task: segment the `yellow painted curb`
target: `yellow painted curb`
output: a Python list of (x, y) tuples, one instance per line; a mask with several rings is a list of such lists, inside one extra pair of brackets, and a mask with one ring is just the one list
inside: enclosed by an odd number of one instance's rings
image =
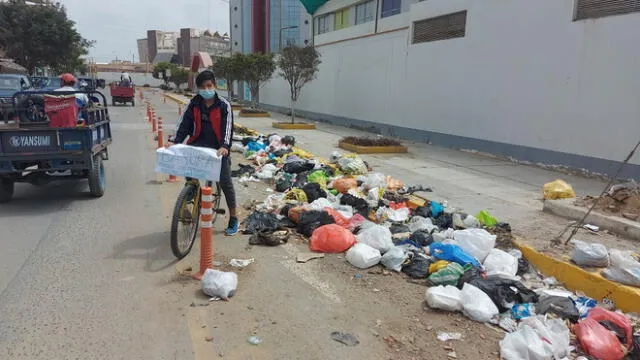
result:
[(345, 150), (360, 154), (366, 154), (389, 153), (408, 153), (408, 148), (404, 146), (361, 146), (345, 143), (343, 142), (339, 142), (339, 147)]
[(272, 127), (280, 129), (291, 130), (311, 130), (316, 129), (316, 128), (315, 124), (307, 123), (298, 123), (290, 124), (292, 123), (272, 122)]
[(166, 93), (162, 95), (170, 99), (179, 104), (180, 104), (184, 105), (188, 103), (187, 101), (179, 98), (173, 95), (174, 94), (168, 94)]
[(600, 301), (606, 298), (614, 301), (617, 308), (626, 312), (640, 312), (640, 289), (633, 287), (623, 285), (609, 280), (603, 277), (598, 272), (589, 272), (575, 265), (551, 257), (539, 252), (528, 246), (515, 242), (515, 244), (521, 251), (526, 259), (534, 266), (546, 276), (553, 276), (559, 281), (568, 289), (574, 291), (579, 291), (590, 297)]
[(238, 111), (242, 109), (244, 107), (240, 105), (231, 105), (232, 107), (232, 111)]
[(250, 118), (266, 118), (271, 116), (270, 113), (266, 112), (262, 113), (255, 113), (243, 112), (242, 109), (239, 113), (240, 118), (241, 117)]

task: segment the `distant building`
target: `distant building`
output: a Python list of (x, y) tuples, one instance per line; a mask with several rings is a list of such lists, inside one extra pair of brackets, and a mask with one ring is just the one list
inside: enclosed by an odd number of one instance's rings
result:
[(168, 32), (157, 30), (147, 30), (148, 54), (148, 59), (155, 61), (156, 55), (160, 52), (168, 52), (177, 53), (178, 48), (177, 45), (179, 34), (178, 32)]
[(148, 63), (149, 61), (149, 54), (148, 39), (144, 38), (143, 39), (139, 39), (138, 38), (137, 43), (139, 58), (139, 62), (142, 63)]
[(180, 30), (180, 37), (178, 40), (178, 53), (182, 66), (191, 66), (192, 58), (196, 53), (203, 52), (209, 54), (214, 57), (223, 56), (228, 56), (231, 50), (229, 34), (221, 34), (217, 32), (212, 33), (208, 30), (201, 30), (189, 28), (184, 28)]

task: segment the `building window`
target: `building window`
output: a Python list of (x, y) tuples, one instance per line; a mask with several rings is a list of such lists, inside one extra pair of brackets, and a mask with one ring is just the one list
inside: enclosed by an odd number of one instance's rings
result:
[(235, 23), (234, 28), (238, 28), (238, 25), (236, 24)]
[(342, 29), (348, 27), (348, 9), (344, 9), (334, 13), (334, 30), (337, 30)]
[(234, 8), (234, 11), (237, 11), (238, 9), (238, 8), (236, 5)]
[(382, 5), (382, 9), (381, 16), (382, 18), (387, 17), (398, 14), (402, 11), (401, 10), (402, 5), (401, 0), (383, 0)]
[(433, 18), (416, 21), (413, 25), (412, 44), (428, 42), (464, 37), (466, 32), (466, 19), (467, 11), (462, 11)]
[(356, 15), (355, 24), (362, 24), (373, 20), (375, 15), (375, 4), (373, 0), (360, 4), (356, 5)]
[(575, 20), (581, 20), (591, 18), (599, 18), (611, 16), (620, 15), (636, 12), (640, 12), (640, 2), (633, 0), (577, 0), (576, 7)]
[(317, 33), (320, 34), (326, 33), (330, 31), (330, 15), (323, 15), (325, 16), (318, 17), (318, 26)]

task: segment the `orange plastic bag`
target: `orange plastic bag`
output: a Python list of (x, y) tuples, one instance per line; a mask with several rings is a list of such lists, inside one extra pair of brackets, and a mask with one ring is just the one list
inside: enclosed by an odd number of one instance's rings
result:
[(336, 224), (344, 228), (348, 227), (349, 223), (349, 219), (345, 218), (341, 213), (334, 209), (326, 206), (325, 210), (328, 214), (334, 218)]
[(348, 226), (347, 224), (347, 229), (353, 232), (353, 231), (359, 227), (366, 221), (368, 221), (363, 216), (359, 214), (355, 214), (349, 221)]
[(596, 307), (589, 311), (588, 318), (592, 318), (600, 323), (605, 322), (610, 324), (609, 328), (618, 328), (614, 331), (620, 335), (624, 335), (624, 337), (627, 341), (625, 345), (630, 351), (633, 347), (633, 327), (629, 319), (624, 315), (602, 308)]
[(402, 181), (395, 179), (394, 180), (391, 176), (387, 176), (386, 179), (387, 186), (387, 190), (392, 191), (396, 191), (404, 187), (404, 185)]
[(390, 202), (389, 204), (389, 208), (394, 209), (392, 210), (397, 210), (402, 208), (406, 208), (408, 207), (406, 202), (402, 202), (398, 203), (394, 202)]
[(349, 190), (357, 187), (357, 183), (356, 179), (343, 177), (338, 179), (334, 180), (333, 184), (333, 188), (339, 192), (343, 194), (347, 194)]
[(607, 329), (596, 320), (588, 316), (586, 319), (582, 320), (577, 324), (573, 326), (573, 331), (585, 352), (590, 355), (601, 360), (622, 360), (625, 356), (625, 352), (616, 335)]
[(311, 237), (309, 246), (312, 251), (327, 253), (340, 253), (346, 251), (356, 243), (356, 238), (350, 231), (336, 224), (330, 224), (328, 225), (324, 225), (314, 230)]

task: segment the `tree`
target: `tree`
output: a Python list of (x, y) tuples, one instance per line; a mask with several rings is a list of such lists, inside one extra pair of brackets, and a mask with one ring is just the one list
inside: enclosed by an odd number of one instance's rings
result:
[(174, 84), (175, 84), (177, 89), (179, 89), (180, 85), (184, 84), (188, 82), (189, 74), (189, 70), (185, 68), (178, 66), (174, 64), (170, 64), (173, 66), (170, 66), (171, 76), (169, 77), (169, 81)]
[(298, 99), (303, 86), (316, 78), (321, 61), (319, 52), (313, 46), (301, 47), (293, 45), (289, 45), (281, 51), (278, 63), (280, 70), (279, 75), (283, 77), (290, 85), (291, 115), (291, 123), (295, 123), (295, 104)]
[(247, 55), (242, 55), (236, 60), (241, 69), (241, 79), (247, 82), (250, 89), (252, 99), (252, 107), (255, 108), (257, 106), (260, 87), (267, 81), (270, 80), (276, 68), (273, 54), (252, 53)]
[(218, 57), (212, 67), (212, 69), (217, 77), (219, 77), (225, 80), (227, 84), (229, 93), (229, 97), (233, 99), (234, 95), (233, 83), (237, 80), (241, 80), (242, 76), (241, 71), (242, 70), (243, 54), (237, 53), (229, 57)]
[(65, 7), (57, 3), (48, 3), (44, 5), (35, 6), (26, 4), (25, 0), (11, 0), (0, 3), (0, 47), (4, 48), (6, 55), (33, 73), (37, 67), (49, 66), (55, 70), (74, 72), (82, 63), (81, 56), (86, 55), (93, 42), (84, 39), (75, 28), (75, 23), (67, 17)]
[(168, 85), (169, 80), (167, 74), (167, 70), (169, 69), (170, 70), (172, 64), (167, 62), (160, 62), (156, 64), (155, 64), (153, 69), (152, 76), (152, 77), (156, 79), (163, 80), (166, 86), (167, 85)]

